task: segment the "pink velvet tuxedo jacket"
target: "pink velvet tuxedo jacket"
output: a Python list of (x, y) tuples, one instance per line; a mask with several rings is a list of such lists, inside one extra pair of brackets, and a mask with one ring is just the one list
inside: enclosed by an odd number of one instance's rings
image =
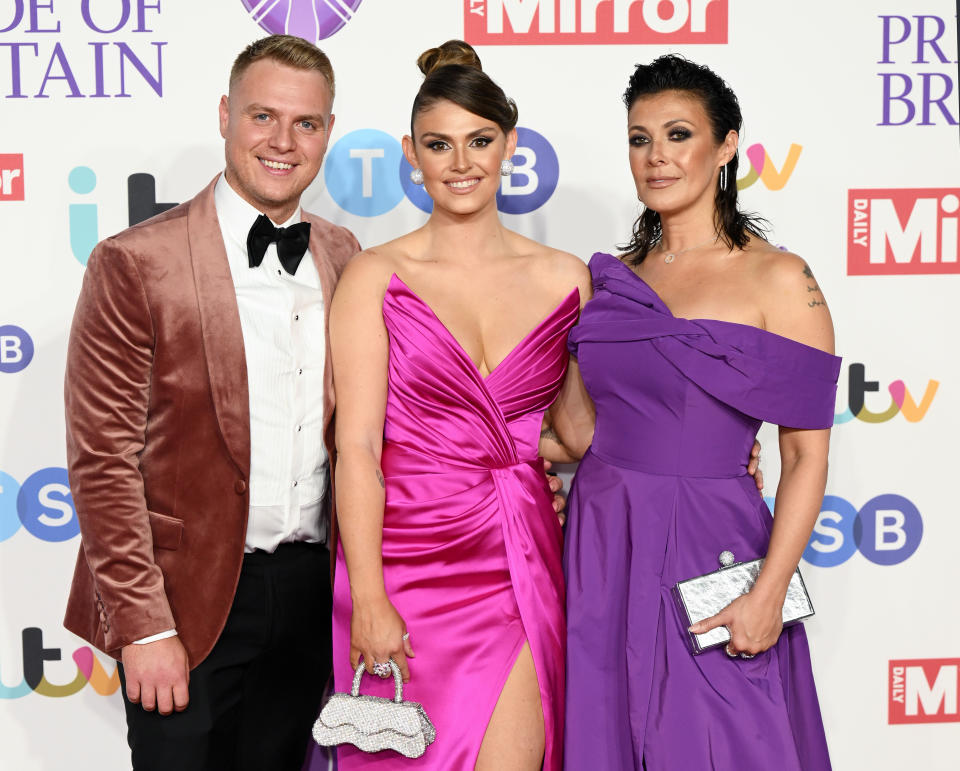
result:
[[(71, 330), (67, 360), (65, 394), (69, 478), (82, 538), (64, 623), (66, 628), (117, 658), (123, 645), (175, 627), (194, 667), (207, 656), (222, 631), (234, 596), (243, 557), (249, 502), (250, 429), (246, 364), (237, 301), (214, 204), (214, 181), (194, 199), (99, 243), (89, 260)], [(335, 285), (348, 260), (360, 247), (350, 231), (304, 212), (303, 219), (311, 224), (309, 248), (319, 272), (327, 318)], [(324, 390), (324, 439), (333, 465), (333, 383), (328, 338)]]

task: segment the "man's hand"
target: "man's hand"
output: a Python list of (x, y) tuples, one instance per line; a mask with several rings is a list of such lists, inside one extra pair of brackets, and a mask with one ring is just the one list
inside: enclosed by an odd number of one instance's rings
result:
[(130, 644), (122, 648), (122, 660), (126, 682), (126, 692), (130, 703), (140, 703), (145, 711), (158, 710), (161, 715), (168, 715), (175, 711), (183, 711), (188, 705), (189, 666), (185, 650), (178, 636), (174, 636), (142, 645)]
[(755, 440), (748, 461), (747, 471), (754, 479), (757, 488), (762, 494), (763, 488), (763, 474), (759, 467), (761, 446), (759, 441)]
[[(553, 494), (553, 507), (558, 516), (561, 526), (565, 525), (566, 515), (565, 511), (566, 505), (566, 497), (562, 493), (563, 481), (558, 475), (547, 473), (547, 479), (550, 490)], [(552, 464), (549, 460), (544, 460), (544, 469), (548, 472), (552, 468)]]

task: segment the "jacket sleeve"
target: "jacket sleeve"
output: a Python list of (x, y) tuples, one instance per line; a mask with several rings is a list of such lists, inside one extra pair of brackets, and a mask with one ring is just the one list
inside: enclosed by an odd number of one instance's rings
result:
[(153, 542), (138, 459), (144, 447), (155, 339), (148, 301), (136, 262), (119, 241), (110, 238), (97, 246), (89, 261), (71, 327), (65, 375), (65, 407), (68, 468), (71, 490), (80, 526), (84, 554), (93, 575), (107, 650), (112, 650), (176, 626), (164, 589), (163, 573), (154, 561)]

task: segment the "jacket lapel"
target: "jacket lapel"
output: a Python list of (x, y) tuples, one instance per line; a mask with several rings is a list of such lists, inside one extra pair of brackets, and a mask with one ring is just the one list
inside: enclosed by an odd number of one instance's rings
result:
[(188, 214), (188, 233), (190, 253), (200, 313), (204, 349), (214, 406), (221, 432), (229, 453), (245, 478), (249, 476), (250, 454), (250, 426), (246, 360), (236, 294), (214, 204), (215, 179), (192, 201)]
[(338, 277), (336, 269), (329, 258), (322, 236), (323, 231), (318, 220), (302, 210), (301, 221), (311, 222), (311, 231), (309, 249), (320, 279), (324, 308), (325, 359), (324, 388), (324, 418), (323, 422), (324, 438), (328, 453), (332, 453), (333, 437), (327, 430), (331, 423), (335, 400), (333, 374), (329, 336), (329, 326), (330, 310), (333, 292)]

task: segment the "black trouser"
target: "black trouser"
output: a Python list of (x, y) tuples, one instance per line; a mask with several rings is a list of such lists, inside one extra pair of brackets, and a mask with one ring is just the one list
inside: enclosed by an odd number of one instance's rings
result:
[(320, 544), (282, 544), (273, 555), (261, 551), (245, 555), (234, 601), (223, 632), (208, 657), (190, 672), (189, 705), (185, 711), (164, 717), (127, 701), (123, 669), (119, 670), (127, 718), (129, 742), (135, 771), (286, 771), (300, 771), (331, 667), (331, 594), (329, 580), (329, 551)]

